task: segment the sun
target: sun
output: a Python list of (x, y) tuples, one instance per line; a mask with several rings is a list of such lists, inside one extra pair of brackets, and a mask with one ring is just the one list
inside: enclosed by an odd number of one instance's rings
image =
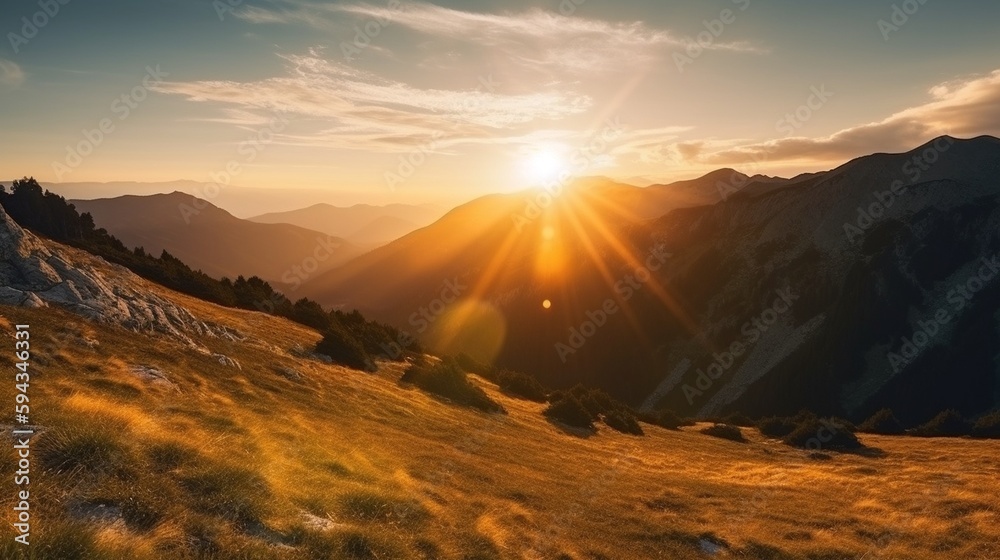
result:
[(546, 146), (536, 148), (525, 154), (521, 160), (521, 173), (525, 180), (532, 184), (543, 184), (558, 180), (561, 174), (568, 170), (568, 163), (565, 156), (565, 150), (557, 146)]

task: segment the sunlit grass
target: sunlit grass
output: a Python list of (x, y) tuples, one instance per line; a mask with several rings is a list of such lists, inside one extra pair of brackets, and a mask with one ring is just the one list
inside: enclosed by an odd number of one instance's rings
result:
[[(315, 344), (320, 335), (298, 325), (253, 313), (227, 310), (171, 294), (200, 317), (237, 328), (248, 337), (242, 344), (208, 338), (199, 342), (244, 364), (241, 372), (175, 342), (97, 327), (64, 312), (2, 308), (0, 324), (10, 341), (10, 322), (31, 324), (34, 339), (33, 417), (45, 432), (36, 437), (32, 484), (36, 524), (30, 558), (459, 558), (537, 559), (646, 558), (702, 559), (713, 546), (719, 558), (999, 558), (998, 492), (1000, 443), (993, 441), (924, 439), (861, 435), (864, 444), (883, 451), (882, 457), (836, 454), (822, 461), (744, 427), (745, 445), (699, 434), (706, 424), (671, 430), (643, 424), (644, 437), (622, 435), (600, 424), (587, 438), (570, 435), (542, 415), (545, 404), (515, 398), (473, 375), (468, 380), (505, 408), (508, 414), (486, 414), (398, 384), (405, 364), (386, 364), (374, 375), (298, 358), (290, 348)], [(170, 384), (151, 382), (129, 372), (137, 364), (158, 369)], [(7, 527), (0, 557), (20, 558)], [(0, 476), (9, 481), (15, 468), (8, 448)], [(13, 386), (0, 383), (0, 402), (12, 402)], [(0, 495), (0, 507), (10, 512), (12, 493)], [(281, 376), (281, 367), (301, 372), (301, 380)]]

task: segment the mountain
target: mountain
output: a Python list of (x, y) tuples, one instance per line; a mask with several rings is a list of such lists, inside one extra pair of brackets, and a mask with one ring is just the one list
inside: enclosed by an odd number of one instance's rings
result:
[(416, 205), (394, 204), (383, 206), (375, 206), (362, 204), (349, 207), (339, 207), (328, 204), (317, 204), (312, 206), (292, 211), (271, 213), (249, 218), (254, 222), (271, 224), (280, 223), (292, 224), (346, 239), (360, 245), (381, 245), (429, 224), (443, 215), (444, 210), (434, 205)]
[[(826, 172), (785, 179), (737, 176), (741, 188), (720, 197), (719, 183), (734, 185), (732, 170), (722, 170), (695, 182), (641, 189), (601, 180), (569, 188), (546, 206), (537, 192), (483, 198), (456, 209), (434, 224), (314, 279), (303, 290), (323, 303), (356, 307), (408, 329), (444, 352), (466, 351), (481, 359), (532, 373), (552, 385), (569, 386), (580, 381), (601, 387), (638, 406), (673, 408), (683, 414), (710, 416), (736, 411), (759, 415), (794, 413), (803, 407), (860, 419), (880, 407), (895, 407), (908, 423), (922, 422), (949, 406), (971, 416), (1000, 404), (996, 320), (1000, 281), (983, 284), (971, 302), (959, 303), (961, 289), (997, 254), (998, 196), (1000, 192), (1000, 141), (989, 136), (964, 141), (943, 137), (907, 153), (868, 155)], [(656, 271), (646, 268), (659, 246), (668, 257)], [(942, 308), (948, 313), (948, 324), (926, 324)]]
[(152, 182), (123, 181), (107, 182), (47, 182), (41, 184), (45, 189), (69, 199), (89, 200), (134, 195), (144, 196), (177, 192), (208, 200), (236, 216), (244, 219), (268, 212), (289, 211), (324, 202), (340, 203), (355, 200), (381, 200), (382, 196), (363, 191), (352, 192), (339, 189), (335, 192), (328, 189), (286, 187), (276, 188), (246, 187), (233, 184), (184, 180)]
[(442, 323), (421, 312), (444, 291), (460, 291), (465, 305), (454, 312), (477, 317), (488, 324), (458, 329), (465, 336), (485, 336), (474, 345), (483, 345), (487, 354), (498, 351), (496, 338), (506, 328), (496, 311), (506, 304), (527, 305), (534, 312), (548, 293), (564, 291), (567, 299), (582, 296), (590, 284), (599, 283), (609, 268), (635, 260), (616, 240), (617, 231), (674, 208), (713, 203), (720, 198), (716, 185), (720, 175), (710, 175), (672, 190), (668, 187), (639, 188), (602, 178), (581, 179), (551, 193), (540, 189), (483, 197), (456, 208), (431, 225), (355, 259), (337, 269), (307, 282), (302, 290), (305, 295), (326, 305), (360, 310), (366, 314), (427, 335), (451, 348), (457, 341), (452, 316)]
[(217, 278), (255, 275), (280, 284), (296, 286), (310, 276), (334, 268), (359, 253), (360, 249), (342, 239), (288, 224), (261, 224), (237, 218), (208, 202), (180, 192), (144, 196), (125, 196), (109, 199), (71, 201), (78, 210), (92, 215), (97, 226), (104, 228), (130, 247), (142, 247), (149, 253), (157, 255), (164, 249), (192, 267)]

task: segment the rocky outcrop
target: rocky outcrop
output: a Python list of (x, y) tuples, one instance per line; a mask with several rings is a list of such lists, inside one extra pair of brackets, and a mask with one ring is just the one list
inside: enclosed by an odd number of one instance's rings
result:
[(125, 268), (42, 240), (22, 228), (0, 206), (0, 304), (31, 307), (57, 306), (98, 322), (117, 325), (136, 332), (155, 332), (182, 339), (196, 346), (190, 337), (219, 336), (230, 337), (232, 333), (223, 328), (210, 326), (199, 320), (186, 309), (150, 291), (147, 283)]

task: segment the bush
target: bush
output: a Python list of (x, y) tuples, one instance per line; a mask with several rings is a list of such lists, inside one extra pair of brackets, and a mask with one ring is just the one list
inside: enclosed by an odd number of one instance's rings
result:
[(466, 374), (452, 358), (432, 365), (425, 361), (418, 362), (410, 366), (399, 381), (406, 383), (411, 383), (426, 391), (449, 399), (458, 404), (475, 408), (491, 413), (504, 411), (501, 405), (489, 398), (487, 394), (480, 388), (472, 384), (468, 379)]
[(568, 392), (577, 398), (590, 414), (593, 419), (597, 419), (601, 415), (611, 411), (624, 410), (631, 412), (630, 408), (625, 404), (615, 399), (603, 390), (588, 388), (579, 383)]
[(972, 436), (979, 438), (1000, 439), (1000, 410), (996, 410), (979, 418), (973, 427)]
[(593, 418), (590, 413), (583, 405), (578, 398), (571, 394), (566, 394), (562, 399), (551, 404), (543, 413), (547, 417), (551, 419), (573, 427), (593, 429)]
[(479, 375), (484, 378), (493, 381), (496, 377), (494, 368), (479, 361), (465, 353), (461, 353), (454, 358), (457, 364), (466, 372)]
[(853, 426), (846, 421), (834, 418), (821, 419), (817, 418), (807, 418), (800, 423), (794, 431), (784, 438), (784, 443), (792, 446), (814, 451), (825, 450), (848, 451), (860, 449), (864, 447), (853, 432)]
[(639, 419), (650, 424), (659, 426), (667, 429), (676, 430), (683, 426), (689, 426), (694, 425), (694, 422), (680, 418), (676, 413), (670, 410), (661, 410), (641, 415)]
[(631, 412), (624, 409), (619, 409), (607, 412), (603, 416), (603, 420), (606, 425), (615, 430), (623, 433), (635, 435), (645, 435), (635, 416)]
[(891, 409), (882, 409), (874, 414), (866, 420), (857, 428), (859, 432), (884, 435), (899, 435), (904, 433), (905, 429), (901, 422), (898, 420)]
[(359, 370), (372, 372), (376, 370), (374, 362), (359, 341), (343, 328), (337, 325), (332, 325), (324, 333), (322, 340), (316, 345), (315, 352), (329, 356), (336, 363)]
[(970, 435), (972, 431), (972, 425), (963, 416), (953, 409), (942, 412), (925, 424), (913, 430), (912, 434), (919, 437), (956, 437)]
[(784, 438), (791, 434), (799, 426), (793, 418), (774, 417), (763, 419), (757, 424), (757, 428), (763, 436), (775, 438)]
[(497, 375), (497, 384), (502, 390), (515, 396), (536, 402), (543, 403), (547, 401), (547, 393), (544, 387), (533, 377), (519, 372), (504, 370)]
[(743, 427), (755, 427), (756, 423), (745, 415), (739, 412), (735, 412), (722, 419), (720, 423)]
[(701, 433), (712, 436), (742, 443), (746, 442), (739, 427), (727, 424), (715, 424), (712, 426), (701, 430)]

